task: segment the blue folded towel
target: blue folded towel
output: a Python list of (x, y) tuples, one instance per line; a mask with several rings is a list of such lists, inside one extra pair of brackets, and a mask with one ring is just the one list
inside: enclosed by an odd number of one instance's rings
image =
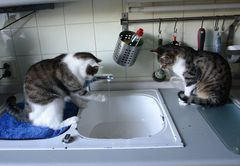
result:
[[(10, 113), (4, 112), (0, 117), (0, 139), (9, 140), (18, 140), (39, 139), (43, 139), (55, 137), (63, 133), (68, 130), (70, 126), (58, 130), (54, 130), (46, 127), (41, 127), (35, 126), (32, 124), (28, 122), (19, 122), (16, 118), (9, 114)], [(74, 104), (70, 102), (66, 102), (65, 104), (64, 115), (64, 119), (66, 119), (73, 116), (76, 116), (78, 112), (78, 107), (74, 105)], [(23, 109), (24, 108), (24, 104), (19, 102), (18, 106)]]

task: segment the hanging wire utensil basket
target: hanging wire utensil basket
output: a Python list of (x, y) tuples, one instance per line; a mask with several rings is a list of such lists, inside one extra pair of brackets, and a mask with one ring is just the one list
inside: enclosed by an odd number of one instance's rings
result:
[(137, 45), (138, 46), (132, 46), (128, 44), (130, 43), (132, 36), (136, 33), (132, 31), (122, 31), (119, 35), (118, 41), (117, 41), (115, 49), (113, 54), (113, 58), (116, 63), (122, 66), (132, 66), (135, 62), (137, 58), (139, 52), (143, 44), (143, 39), (141, 38)]

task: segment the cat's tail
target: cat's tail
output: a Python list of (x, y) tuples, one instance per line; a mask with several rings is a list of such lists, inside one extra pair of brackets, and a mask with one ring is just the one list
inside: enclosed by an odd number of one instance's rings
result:
[(192, 96), (186, 96), (183, 91), (179, 91), (181, 92), (178, 92), (178, 97), (183, 101), (188, 104), (192, 103), (200, 105), (206, 105), (213, 106), (222, 105), (226, 103), (216, 98), (210, 98), (206, 99), (200, 98), (196, 96), (190, 95)]
[(1, 105), (0, 110), (0, 115), (6, 112), (9, 112), (11, 108), (15, 106), (16, 104), (16, 97), (15, 96), (11, 96), (7, 98), (5, 102)]
[(17, 98), (14, 96), (9, 96), (6, 100), (4, 104), (1, 107), (1, 111), (0, 111), (1, 113), (0, 114), (4, 114), (2, 113), (7, 112), (13, 116), (18, 120), (24, 122), (30, 122), (29, 118), (27, 117), (29, 116), (24, 114), (24, 110), (23, 110), (17, 106)]

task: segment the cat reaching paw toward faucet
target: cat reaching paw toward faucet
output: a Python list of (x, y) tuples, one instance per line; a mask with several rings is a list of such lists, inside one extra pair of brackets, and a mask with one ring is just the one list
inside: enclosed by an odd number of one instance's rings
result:
[(91, 100), (102, 102), (106, 100), (105, 96), (100, 94), (94, 94), (88, 93), (86, 82), (88, 80), (92, 80), (94, 76), (98, 71), (100, 64), (101, 60), (95, 57), (93, 54), (85, 52), (79, 52), (74, 54), (62, 54), (52, 59), (43, 60), (31, 66), (27, 72), (25, 77), (24, 86), (24, 90), (25, 106), (24, 110), (18, 110), (16, 105), (14, 97), (9, 98), (7, 103), (8, 107), (7, 111), (18, 113), (15, 117), (19, 114), (24, 115), (24, 118), (18, 118), (20, 119), (24, 119), (24, 121), (29, 121), (33, 124), (37, 126), (49, 127), (55, 130), (78, 122), (77, 116), (67, 119), (63, 121), (64, 99), (65, 97), (69, 97), (74, 104), (81, 108), (86, 107), (87, 102)]

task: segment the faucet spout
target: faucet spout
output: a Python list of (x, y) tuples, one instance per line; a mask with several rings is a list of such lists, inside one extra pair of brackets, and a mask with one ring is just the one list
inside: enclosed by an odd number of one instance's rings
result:
[(93, 82), (98, 81), (102, 81), (100, 80), (104, 81), (111, 82), (114, 78), (112, 74), (103, 74), (99, 75), (95, 75), (91, 80), (85, 80), (83, 87), (84, 88), (88, 89), (89, 92), (90, 90), (90, 84)]
[(112, 81), (114, 78), (112, 74), (103, 74), (99, 75), (95, 75), (92, 80), (94, 83), (94, 81), (105, 80), (108, 82)]

